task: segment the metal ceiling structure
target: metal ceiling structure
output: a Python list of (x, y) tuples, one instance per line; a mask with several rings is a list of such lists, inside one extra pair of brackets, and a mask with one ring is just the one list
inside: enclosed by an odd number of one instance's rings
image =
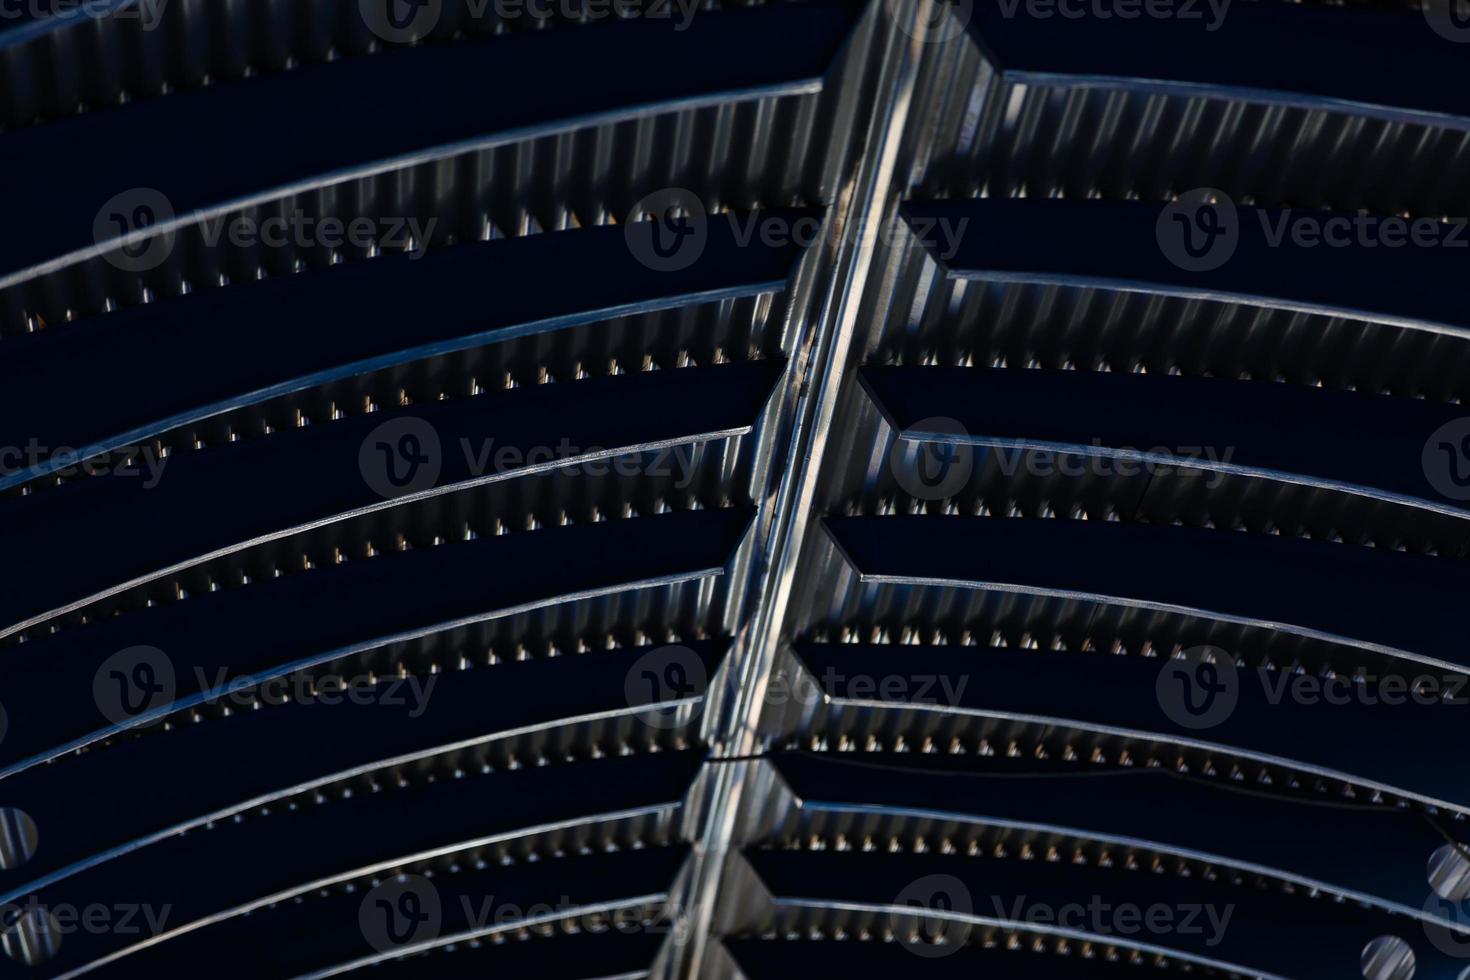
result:
[(726, 4), (643, 0), (42, 0), (0, 14), (0, 486), (0, 706), (0, 977), (567, 977), (1005, 976), (1449, 980), (1470, 978), (1470, 564), (1470, 274), (1470, 99), (1462, 83), (1470, 21), (1438, 3), (1155, 3), (1006, 0), (771, 0)]

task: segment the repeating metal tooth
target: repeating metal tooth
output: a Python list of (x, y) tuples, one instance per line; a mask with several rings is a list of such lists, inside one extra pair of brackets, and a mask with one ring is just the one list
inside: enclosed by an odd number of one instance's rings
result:
[[(946, 188), (947, 196), (1047, 196), (1161, 199), (1188, 187), (1215, 186), (1245, 200), (1275, 200), (1298, 205), (1366, 206), (1387, 215), (1404, 209), (1459, 205), (1465, 195), (1454, 182), (1465, 147), (1462, 122), (1451, 115), (1412, 122), (1375, 118), (1369, 106), (1347, 107), (1303, 91), (1266, 96), (1275, 66), (1267, 55), (1251, 69), (1259, 78), (1259, 89), (1202, 86), (1170, 93), (1122, 79), (1100, 84), (1079, 64), (1069, 73), (1066, 54), (1055, 53), (1046, 80), (1029, 80), (1023, 63), (1047, 48), (1032, 34), (1045, 22), (1026, 18), (1004, 20), (984, 11), (976, 33), (989, 33), (1000, 66), (988, 62), (977, 48), (936, 62), (933, 72), (955, 86), (951, 100), (972, 99), (972, 114), (950, 113), (941, 118), (922, 180), (928, 186)], [(1332, 45), (1342, 42), (1332, 21), (1380, 23), (1433, 54), (1444, 54), (1413, 3), (1410, 16), (1350, 11), (1343, 5), (1292, 4), (1320, 9), (1276, 13), (1265, 3), (1247, 8), (1229, 29), (1270, 37), (1301, 30), (1299, 52), (1305, 58), (1323, 58), (1318, 80), (1331, 87)], [(1176, 35), (1177, 47), (1189, 47), (1201, 37), (1185, 29)], [(1153, 29), (1183, 28), (1183, 22), (1150, 24)], [(1380, 106), (1395, 102), (1385, 83)], [(996, 67), (1017, 69), (1014, 82)], [(1140, 62), (1151, 54), (1133, 52)]]
[[(578, 487), (575, 477), (616, 471), (649, 475), (653, 514), (694, 507), (687, 491), (698, 493), (699, 474), (709, 460), (742, 451), (743, 436), (753, 430), (783, 368), (778, 360), (698, 371), (642, 374), (616, 384), (592, 381), (556, 386), (556, 391), (478, 400), (460, 400), (394, 414), (401, 422), (330, 422), (287, 441), (272, 436), (244, 451), (235, 447), (172, 459), (157, 475), (157, 486), (143, 490), (118, 478), (86, 478), (62, 496), (46, 491), (10, 510), (10, 519), (23, 523), (49, 512), (60, 533), (88, 537), (87, 526), (109, 508), (125, 507), (141, 519), (149, 512), (200, 525), (185, 534), (167, 526), (133, 552), (101, 557), (90, 575), (74, 575), (74, 590), (91, 583), (134, 583), (130, 588), (170, 602), (218, 591), (222, 566), (240, 566), (241, 553), (273, 538), (280, 542), (269, 576), (369, 559), (385, 535), (364, 531), (366, 543), (346, 529), (295, 549), (285, 541), (302, 531), (396, 506), (372, 487), (373, 470), (362, 470), (362, 447), (382, 425), (407, 425), (436, 434), (440, 449), (437, 481), (419, 495), (454, 495), (551, 471), (565, 493)], [(336, 485), (312, 496), (309, 510), (296, 501), (260, 502), (221, 529), (236, 532), (222, 537), (210, 526), (209, 508), (257, 496), (249, 487), (264, 475), (251, 455), (268, 451), (279, 466), (294, 469), (301, 480)], [(448, 541), (475, 541), (486, 524), (486, 500), (478, 513), (451, 504), (439, 510), (451, 528), (426, 526), (412, 537), (414, 546), (441, 547)], [(542, 506), (526, 512), (517, 523), (529, 530), (589, 523), (588, 499), (571, 496), (558, 510)], [(7, 600), (32, 612), (67, 607), (45, 596), (80, 599), (82, 592), (65, 593), (65, 575), (15, 591)], [(550, 440), (544, 422), (528, 420), (530, 438), (516, 437), (517, 425), (503, 418), (518, 407), (541, 418), (563, 417)], [(688, 415), (666, 416), (658, 410), (671, 399), (692, 401)], [(399, 551), (410, 545), (402, 531), (388, 533)], [(16, 523), (17, 541), (31, 533), (26, 524)], [(492, 496), (514, 501), (515, 491), (506, 489)], [(172, 579), (172, 590), (160, 589), (159, 579)], [(719, 403), (698, 406), (704, 396)]]
[[(823, 152), (824, 122), (837, 107), (837, 94), (776, 97), (762, 108), (748, 101), (642, 117), (472, 152), (444, 162), (426, 163), (325, 188), (288, 195), (180, 229), (164, 264), (144, 274), (123, 272), (102, 258), (87, 260), (5, 291), (0, 306), (14, 314), (14, 332), (0, 323), (0, 334), (20, 335), (107, 309), (136, 305), (151, 297), (184, 295), (205, 284), (280, 276), (378, 254), (377, 244), (329, 250), (315, 244), (321, 221), (374, 221), (375, 232), (402, 248), (404, 229), (430, 229), (431, 235), (414, 245), (431, 249), (450, 243), (585, 224), (568, 216), (600, 215), (621, 221), (641, 197), (670, 186), (680, 186), (710, 201), (710, 210), (753, 206), (763, 201), (816, 202), (831, 199), (831, 179), (803, 162)], [(283, 221), (293, 231), (282, 246), (238, 245), (228, 230), (242, 224), (262, 229), (268, 221)], [(701, 166), (707, 147), (733, 133), (768, 125), (785, 132), (782, 149), (764, 143), (736, 142)], [(597, 161), (638, 155), (642, 146), (653, 152), (631, 180), (569, 179), (566, 174), (604, 174), (609, 167)], [(533, 164), (548, 158), (565, 160), (565, 166), (551, 169)]]
[[(550, 4), (529, 15), (524, 8), (450, 0), (435, 7), (436, 16), (420, 18), (401, 31), (386, 19), (379, 21), (372, 6), (349, 2), (314, 4), (280, 0), (259, 11), (247, 4), (184, 0), (161, 3), (131, 0), (80, 16), (58, 16), (47, 8), (65, 9), (64, 4), (37, 4), (39, 18), (6, 24), (0, 35), (0, 76), (6, 80), (0, 105), (0, 130), (35, 125), (68, 116), (249, 79), (422, 44), (441, 44), (511, 32), (548, 29), (565, 30), (606, 21), (610, 15), (589, 16), (586, 5)], [(644, 15), (648, 4), (626, 5), (617, 17)]]
[[(773, 955), (802, 959), (810, 954), (791, 943), (846, 939), (911, 947), (893, 954), (893, 963), (906, 962), (925, 945), (951, 948), (927, 954), (946, 958), (948, 970), (1006, 961), (983, 952), (1006, 950), (1100, 958), (1104, 962), (1161, 968), (1165, 974), (1258, 975), (1242, 962), (1271, 955), (1235, 938), (1207, 951), (1175, 934), (1151, 933), (1147, 943), (1104, 926), (1093, 931), (1037, 926), (996, 904), (987, 887), (1003, 890), (1015, 882), (1084, 879), (1116, 896), (1137, 886), (1139, 894), (1184, 893), (1225, 902), (1257, 930), (1270, 931), (1264, 916), (1278, 915), (1284, 931), (1321, 929), (1330, 942), (1335, 930), (1342, 942), (1331, 952), (1341, 972), (1358, 961), (1354, 938), (1399, 924), (1372, 910), (1321, 894), (1306, 895), (1266, 888), (1256, 881), (1206, 873), (1186, 886), (1178, 878), (1195, 878), (1188, 866), (1158, 868), (1139, 861), (1095, 868), (1060, 864), (1042, 868), (1025, 864), (1016, 851), (988, 853), (978, 861), (943, 861), (905, 849), (881, 854), (822, 854), (822, 846), (793, 849), (753, 849), (745, 851), (746, 866), (730, 880), (747, 912), (744, 925), (725, 940), (758, 963)], [(799, 868), (807, 875), (847, 874), (842, 865), (864, 866), (866, 874), (846, 898), (834, 900), (819, 880), (793, 888), (793, 870)], [(1074, 976), (1063, 963), (1027, 958), (1043, 975)], [(956, 917), (956, 907), (928, 905), (942, 887), (948, 897), (970, 906)], [(907, 875), (916, 875), (914, 898), (887, 896), (890, 885), (897, 895)], [(1426, 955), (1438, 968), (1453, 965), (1436, 949)], [(783, 941), (786, 948), (762, 950), (759, 946)], [(854, 955), (870, 957), (883, 957), (881, 948)], [(815, 954), (842, 958), (840, 949)], [(1030, 892), (1019, 907), (1039, 900)], [(1105, 970), (1087, 975), (1113, 976)]]

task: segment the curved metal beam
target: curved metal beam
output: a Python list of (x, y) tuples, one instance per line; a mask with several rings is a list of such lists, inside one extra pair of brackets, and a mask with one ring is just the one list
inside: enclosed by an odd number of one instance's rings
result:
[[(1463, 409), (1421, 401), (1277, 383), (1098, 372), (929, 367), (867, 367), (859, 375), (864, 386), (902, 439), (1004, 450), (1039, 451), (1191, 471), (1235, 475), (1328, 489), (1462, 518), (1470, 518), (1470, 500), (1431, 482), (1425, 464), (1426, 453), (1437, 461), (1460, 448), (1445, 438), (1443, 447), (1429, 442), (1441, 428), (1464, 417)], [(932, 425), (937, 418), (956, 422), (960, 430), (944, 432)]]
[[(574, 599), (719, 576), (742, 541), (752, 516), (748, 508), (694, 511), (551, 528), (384, 555), (200, 596), (67, 631), (6, 650), (0, 658), (0, 686), (26, 695), (6, 698), (10, 729), (0, 749), (0, 778), (19, 772), (103, 738), (291, 672), (406, 639)], [(142, 647), (137, 656), (123, 664), (109, 657)]]
[[(1184, 723), (1159, 694), (1172, 679), (1160, 677), (1168, 661), (1092, 653), (1064, 653), (968, 647), (831, 645), (798, 644), (797, 654), (831, 703), (863, 713), (908, 710), (977, 718), (995, 718), (1138, 739), (1168, 747), (1181, 745), (1314, 774), (1470, 813), (1469, 703), (1340, 704), (1321, 697), (1314, 703), (1297, 703), (1283, 687), (1290, 673), (1240, 671), (1233, 706), (1225, 700), (1208, 725)], [(893, 689), (925, 693), (917, 699), (884, 700), (874, 697), (879, 680), (892, 677), (904, 684)]]
[(1403, 660), (1406, 665), (1460, 674), (1470, 671), (1470, 652), (1460, 638), (1460, 607), (1470, 588), (1470, 566), (1421, 556), (1310, 540), (1191, 527), (1058, 519), (903, 516), (830, 518), (825, 523), (845, 557), (865, 582), (978, 589), (1048, 596), (1196, 616), (1304, 636)]
[[(270, 280), (248, 282), (127, 309), (8, 340), (0, 371), (0, 446), (39, 446), (45, 458), (5, 465), (0, 490), (114, 450), (137, 446), (169, 430), (299, 390), (440, 354), (631, 314), (780, 291), (802, 249), (789, 234), (796, 221), (819, 217), (816, 211), (776, 210), (744, 216), (720, 215), (690, 225), (691, 233), (708, 232), (702, 253), (677, 276), (648, 267), (636, 258), (621, 227), (603, 226), (444, 248), (420, 258), (398, 255)], [(772, 226), (788, 235), (775, 246), (764, 244), (763, 233)]]
[[(0, 192), (0, 224), (28, 231), (0, 239), (0, 290), (137, 241), (136, 226), (113, 229), (103, 208), (120, 193), (146, 187), (164, 196), (172, 213), (145, 224), (149, 235), (163, 234), (251, 205), (477, 150), (584, 126), (758, 98), (817, 91), (857, 12), (849, 2), (821, 2), (705, 12), (687, 24), (651, 19), (612, 20), (592, 30), (529, 31), (318, 64), (152, 99), (5, 134), (8, 173), (45, 174), (65, 195), (36, 195), (17, 182)], [(536, 99), (486, 97), (530, 87)], [(96, 147), (117, 147), (104, 166), (96, 165)], [(197, 147), (230, 148), (202, 158)], [(290, 151), (282, 152), (282, 135), (289, 134)]]
[[(1461, 274), (1465, 249), (1451, 242), (1470, 242), (1470, 218), (1457, 218), (1451, 228), (1429, 218), (1433, 237), (1410, 235), (1408, 221), (1397, 248), (1355, 233), (1353, 214), (1233, 206), (1234, 218), (1220, 217), (1207, 234), (1188, 226), (1192, 244), (1223, 259), (1209, 268), (1191, 270), (1164, 249), (1159, 223), (1174, 218), (1189, 223), (1200, 215), (1191, 208), (1169, 215), (1164, 204), (1144, 201), (990, 198), (906, 203), (902, 209), (910, 228), (951, 278), (1117, 290), (1338, 317), (1470, 338), (1470, 287)], [(1293, 236), (1305, 221), (1318, 231), (1316, 245), (1299, 245)], [(1234, 223), (1235, 236), (1229, 252), (1222, 237)], [(1322, 228), (1341, 240), (1328, 246)]]
[[(11, 583), (0, 598), (0, 637), (149, 581), (288, 535), (415, 501), (537, 473), (596, 469), (611, 457), (660, 452), (674, 471), (674, 447), (749, 434), (785, 366), (772, 360), (532, 386), (361, 416), (183, 454), (163, 462), (155, 473), (109, 474), (0, 503), (0, 561), (33, 571)], [(416, 438), (425, 465), (438, 473), (429, 487), (391, 485), (383, 453), (399, 451), (392, 438)], [(134, 531), (129, 546), (98, 549), (94, 546), (125, 525)], [(290, 474), (292, 492), (280, 493), (282, 474)], [(92, 555), (84, 564), (74, 560), (82, 552)], [(369, 443), (381, 431), (380, 445)]]

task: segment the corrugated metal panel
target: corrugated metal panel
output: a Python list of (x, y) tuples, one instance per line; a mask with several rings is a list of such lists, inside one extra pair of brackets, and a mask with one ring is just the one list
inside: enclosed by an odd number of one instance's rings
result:
[(83, 7), (49, 0), (0, 19), (0, 157), (19, 173), (0, 190), (0, 257), (0, 606), (0, 976), (536, 976), (594, 978), (874, 975), (1181, 976), (1459, 980), (1470, 974), (1469, 661), (1462, 645), (1470, 454), (1462, 246), (1470, 102), (1455, 80), (1470, 26), (1439, 2), (1146, 5), (906, 0), (688, 4), (127, 1)]

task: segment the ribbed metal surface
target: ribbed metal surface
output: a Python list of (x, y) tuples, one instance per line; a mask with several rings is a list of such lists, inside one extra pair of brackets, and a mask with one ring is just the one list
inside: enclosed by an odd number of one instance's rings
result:
[[(57, 560), (6, 594), (10, 690), (6, 703), (8, 879), (4, 972), (19, 976), (226, 973), (239, 976), (450, 975), (499, 970), (571, 977), (647, 977), (678, 969), (669, 938), (687, 930), (679, 903), (710, 777), (703, 763), (730, 698), (729, 646), (744, 617), (806, 347), (814, 293), (803, 240), (746, 248), (734, 236), (808, 224), (819, 230), (846, 172), (872, 18), (844, 45), (862, 11), (842, 4), (696, 10), (693, 22), (554, 13), (552, 30), (446, 8), (433, 35), (383, 43), (356, 4), (260, 6), (171, 4), (147, 27), (126, 4), (103, 17), (55, 15), (4, 26), (6, 145), (12, 156), (69, 144), (98, 154), (128, 132), (139, 171), (184, 221), (154, 262), (130, 264), (93, 233), (83, 190), (70, 217), (16, 189), (8, 215), (36, 206), (53, 226), (26, 240), (3, 301), (16, 456), (5, 459), (13, 566)], [(672, 185), (702, 205), (712, 237), (701, 264), (679, 276), (638, 264), (623, 226), (658, 218), (637, 202)], [(423, 74), (477, 59), (506, 76), (492, 93), (460, 91), (397, 121), (358, 83), (423, 92)], [(371, 243), (213, 241), (204, 211), (222, 228), (296, 214), (301, 227), (369, 219)], [(756, 61), (722, 44), (738, 33), (785, 31), (788, 50)], [(132, 909), (138, 928), (70, 929), (68, 909)], [(229, 105), (295, 132), (296, 153), (282, 153)], [(665, 57), (611, 77), (633, 44), (690, 62), (682, 75)], [(209, 127), (258, 145), (206, 164)], [(346, 85), (363, 99), (332, 119), (311, 101)], [(103, 197), (138, 181), (117, 166), (92, 173)], [(379, 118), (337, 141), (325, 130), (356, 112)], [(411, 148), (402, 140), (436, 116), (450, 125)], [(534, 54), (540, 82), (514, 66)], [(440, 137), (464, 126), (462, 147)]]
[[(1001, 976), (1462, 980), (1470, 961), (1469, 659), (1462, 642), (1470, 458), (1464, 277), (1446, 241), (1307, 246), (1272, 227), (1397, 218), (1442, 236), (1464, 210), (1469, 100), (1452, 83), (1459, 21), (1406, 2), (1196, 5), (1214, 23), (910, 0), (557, 7), (508, 13), (503, 3), (122, 2), (83, 10), (48, 4), (0, 22), (0, 157), (38, 176), (0, 191), (0, 219), (27, 229), (0, 248), (0, 655), (0, 976), (542, 977)], [(1237, 224), (1220, 262), (1170, 244), (1174, 226), (1214, 236), (1222, 213)], [(371, 230), (348, 241), (321, 234), (324, 221)]]
[[(1463, 213), (1461, 122), (1423, 114), (1433, 62), (1458, 55), (1415, 8), (1237, 3), (1218, 34), (1176, 21), (1028, 14), (1034, 5), (936, 6), (883, 216), (902, 225), (876, 241), (875, 276), (852, 286), (861, 306), (836, 388), (826, 452), (801, 473), (811, 495), (796, 573), (775, 600), (781, 625), (762, 638), (772, 664), (757, 703), (762, 761), (742, 764), (729, 797), (736, 809), (705, 976), (755, 977), (813, 970), (872, 975), (1405, 977), (1398, 942), (1413, 950), (1413, 976), (1455, 978), (1465, 969), (1466, 909), (1442, 868), (1464, 861), (1463, 664), (1401, 656), (1416, 636), (1453, 654), (1467, 526), (1454, 505), (1440, 513), (1326, 476), (1322, 467), (1357, 467), (1376, 484), (1402, 476), (1425, 493), (1458, 492), (1436, 456), (1461, 416), (1464, 340), (1353, 304), (1375, 288), (1406, 304), (1443, 297), (1454, 250), (1382, 251), (1358, 267), (1351, 250), (1263, 246), (1257, 212), (1299, 220), (1317, 210), (1439, 220)], [(1172, 201), (1201, 186), (1237, 206), (1240, 249), (1210, 270), (1178, 267), (1161, 228)], [(1134, 929), (1109, 916), (1068, 913), (1089, 903), (1178, 915), (1191, 903), (1235, 916), (1209, 939), (1172, 920)], [(1425, 57), (1401, 72), (1374, 73), (1346, 39), (1377, 34)], [(1223, 611), (1253, 589), (1280, 605), (1258, 618)], [(1281, 467), (1232, 466), (1278, 438)], [(1352, 640), (1356, 621), (1393, 637), (1394, 650)], [(1137, 216), (1136, 232), (1087, 230), (1124, 212)], [(1234, 684), (1213, 716), (1208, 711), (1211, 678)], [(1316, 289), (1339, 305), (1307, 310), (1300, 293)], [(1393, 417), (1432, 414), (1390, 436)], [(1198, 289), (1168, 289), (1170, 276), (1194, 276)], [(1353, 569), (1383, 563), (1355, 592)], [(1320, 607), (1330, 631), (1300, 627)], [(1340, 400), (1341, 410), (1313, 419), (1313, 406)], [(1121, 604), (1140, 570), (1152, 582)], [(1260, 271), (1261, 290), (1230, 287)], [(1170, 601), (1197, 588), (1200, 605)]]

